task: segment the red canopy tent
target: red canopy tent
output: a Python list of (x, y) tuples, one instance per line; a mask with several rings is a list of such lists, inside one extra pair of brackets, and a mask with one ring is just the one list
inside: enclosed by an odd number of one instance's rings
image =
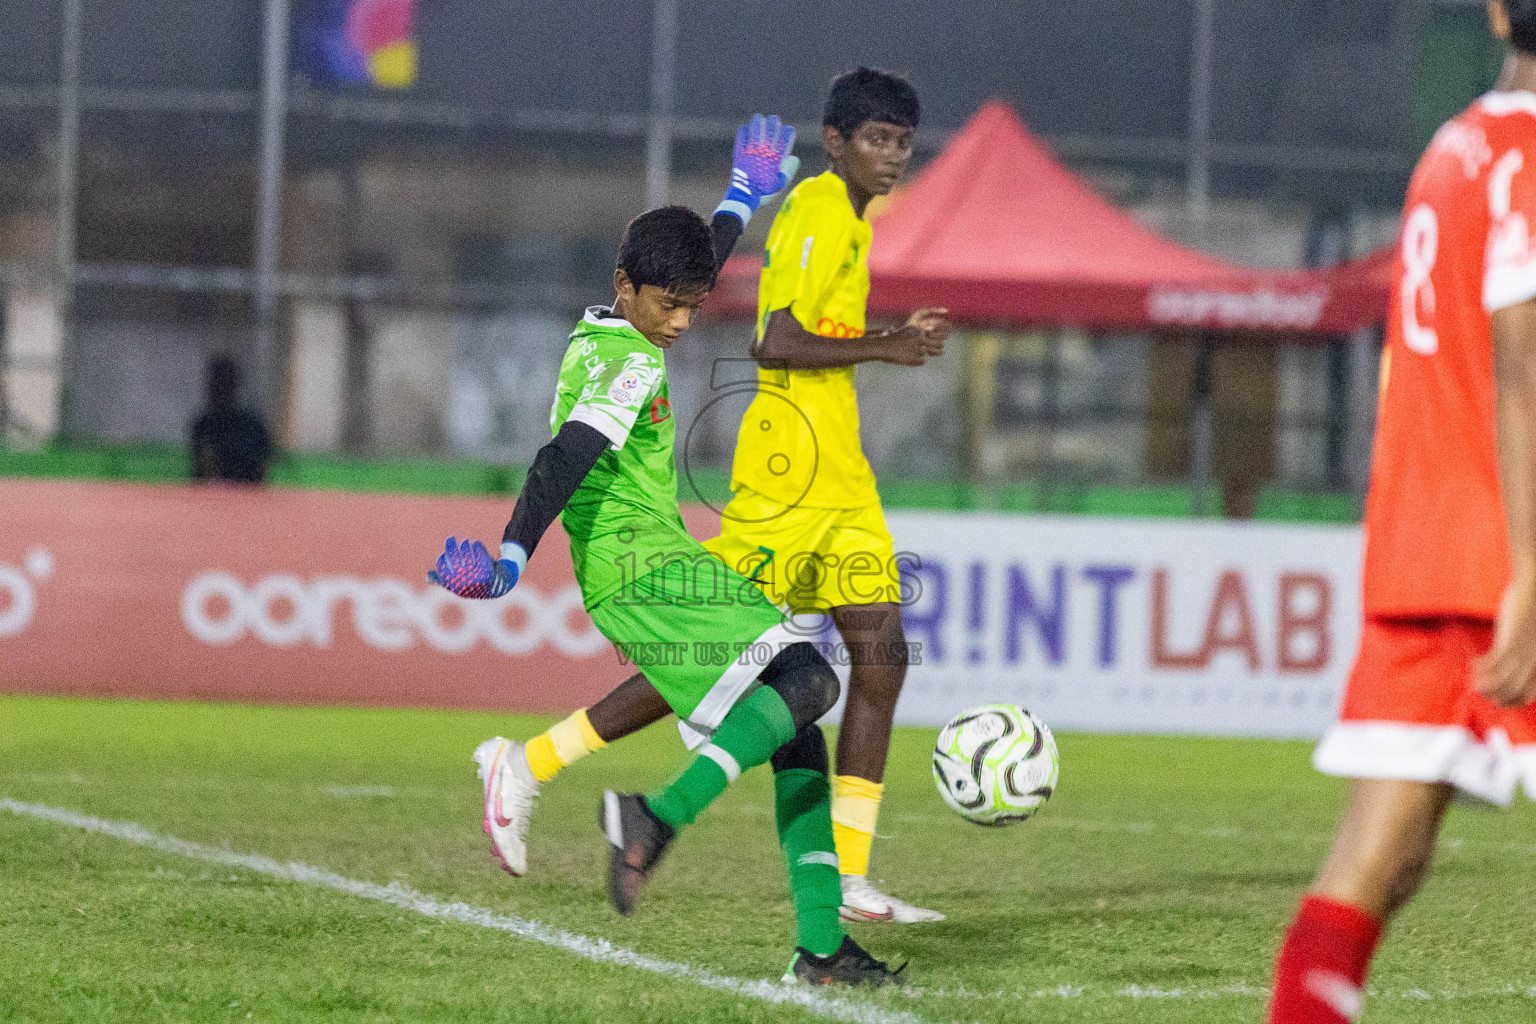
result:
[[(1073, 326), (1093, 330), (1143, 330), (1177, 328), (1337, 336), (1382, 321), (1386, 309), (1391, 256), (1385, 252), (1327, 272), (1267, 272), (1234, 266), (1161, 237), (1091, 191), (1034, 139), (1007, 105), (997, 100), (983, 107), (940, 154), (874, 220), (869, 311), (874, 316), (900, 317), (921, 306), (945, 306), (958, 323), (1004, 327)], [(760, 258), (736, 257), (725, 266), (711, 307), (721, 315), (755, 316)]]

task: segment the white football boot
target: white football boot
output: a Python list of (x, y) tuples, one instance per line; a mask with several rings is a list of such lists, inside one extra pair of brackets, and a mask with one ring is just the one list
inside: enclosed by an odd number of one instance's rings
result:
[(921, 923), (942, 921), (946, 919), (944, 914), (912, 905), (883, 893), (874, 887), (865, 876), (841, 875), (843, 902), (839, 914), (845, 921), (868, 922)]
[(538, 795), (539, 786), (527, 762), (524, 744), (510, 741), (498, 736), (481, 743), (472, 754), (478, 766), (477, 773), (484, 783), (484, 829), (490, 835), (492, 849), (505, 871), (514, 876), (522, 876), (528, 867), (526, 841), (531, 814)]

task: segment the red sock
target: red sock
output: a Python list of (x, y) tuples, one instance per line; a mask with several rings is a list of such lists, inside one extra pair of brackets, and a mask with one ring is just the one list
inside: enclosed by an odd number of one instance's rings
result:
[(1288, 932), (1277, 963), (1268, 1024), (1351, 1024), (1359, 1019), (1363, 1006), (1363, 986), (1370, 962), (1382, 930), (1382, 923), (1357, 907), (1318, 896), (1305, 898)]

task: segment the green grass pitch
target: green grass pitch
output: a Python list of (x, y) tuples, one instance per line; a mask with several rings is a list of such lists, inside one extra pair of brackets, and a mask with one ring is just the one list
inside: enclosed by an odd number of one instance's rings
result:
[[(530, 735), (544, 720), (482, 714), (0, 697), (0, 822), (0, 1021), (335, 1021), (667, 1022), (860, 1020), (875, 1024), (1026, 1021), (1258, 1022), (1274, 950), (1298, 895), (1324, 851), (1345, 791), (1309, 768), (1309, 744), (1158, 737), (1061, 736), (1061, 788), (1037, 819), (999, 831), (972, 827), (943, 807), (928, 776), (932, 730), (897, 730), (872, 874), (896, 893), (950, 914), (942, 925), (856, 925), (854, 935), (880, 957), (910, 961), (906, 988), (789, 1005), (613, 962), (600, 962), (511, 934), (269, 874), (17, 813), (18, 801), (130, 824), (207, 847), (307, 864), (374, 885), (398, 884), (441, 901), (535, 922), (720, 977), (778, 984), (794, 935), (766, 771), (750, 772), (679, 841), (629, 920), (612, 914), (603, 897), (605, 845), (595, 822), (600, 787), (646, 788), (682, 763), (675, 729), (663, 724), (587, 759), (547, 787), (533, 821), (530, 876), (515, 881), (497, 870), (481, 829), (479, 789), (469, 753), (488, 734)], [(1453, 808), (1428, 886), (1391, 930), (1371, 978), (1367, 1022), (1530, 1021), (1536, 1018), (1536, 811), (1525, 803), (1506, 813)]]

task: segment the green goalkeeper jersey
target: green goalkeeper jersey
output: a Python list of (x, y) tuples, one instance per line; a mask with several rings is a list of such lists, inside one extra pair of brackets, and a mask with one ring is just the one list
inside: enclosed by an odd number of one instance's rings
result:
[(568, 421), (583, 422), (605, 436), (611, 443), (562, 512), (561, 520), (570, 540), (575, 573), (588, 609), (673, 559), (708, 555), (687, 532), (680, 514), (674, 458), (675, 423), (670, 410), (663, 352), (624, 319), (613, 317), (609, 308), (591, 307), (574, 331), (560, 367), (555, 403), (551, 411), (552, 436)]

